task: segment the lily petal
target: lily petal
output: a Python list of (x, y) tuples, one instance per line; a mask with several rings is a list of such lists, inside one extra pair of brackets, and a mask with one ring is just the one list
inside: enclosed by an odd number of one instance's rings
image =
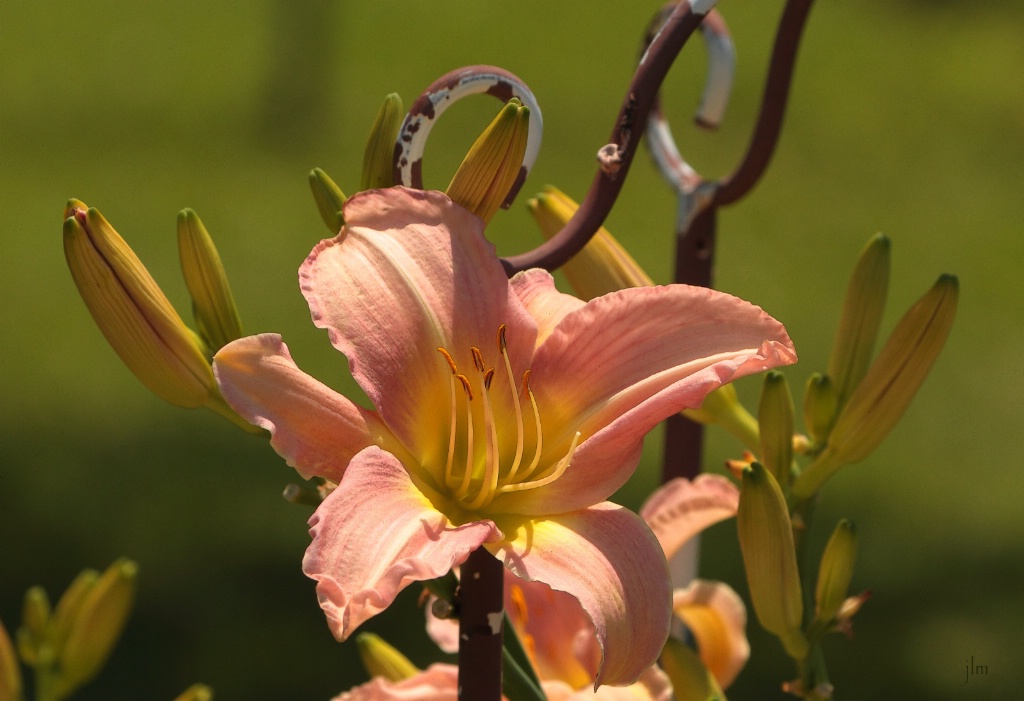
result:
[(548, 701), (668, 701), (673, 698), (671, 683), (666, 674), (657, 667), (651, 667), (646, 670), (634, 684), (624, 687), (602, 686), (596, 690), (589, 688), (574, 690), (562, 681), (542, 681), (542, 686)]
[(332, 701), (458, 701), (458, 667), (450, 664), (434, 664), (412, 678), (393, 683), (379, 676), (367, 683), (335, 697)]
[(554, 590), (566, 592), (575, 597), (591, 620), (603, 657), (598, 667), (589, 671), (596, 684), (630, 684), (657, 659), (668, 636), (670, 620), (669, 609), (670, 592), (667, 565), (657, 540), (639, 516), (615, 504), (605, 502), (576, 512), (524, 522), (508, 540), (491, 549), (515, 575), (524, 579), (544, 582)]
[(575, 431), (580, 431), (583, 438), (566, 473), (544, 490), (529, 490), (502, 496), (500, 510), (524, 514), (547, 514), (577, 509), (606, 499), (633, 474), (644, 436), (659, 422), (685, 408), (698, 407), (708, 392), (739, 377), (795, 362), (796, 354), (784, 327), (758, 307), (722, 292), (682, 285), (632, 289), (607, 294), (566, 315), (535, 354), (531, 384), (543, 412), (545, 426), (562, 426), (564, 433), (545, 443), (545, 451), (564, 456)]
[[(351, 372), (395, 435), (423, 461), (443, 459), (447, 450), (449, 390), (448, 367), (436, 348), (445, 347), (463, 373), (473, 368), (472, 347), (495, 343), (499, 324), (507, 324), (506, 340), (513, 367), (527, 367), (535, 342), (535, 324), (512, 291), (492, 245), (482, 236), (483, 221), (438, 192), (393, 188), (360, 193), (347, 200), (344, 211), (345, 225), (338, 236), (317, 245), (299, 270), (300, 283), (316, 325), (329, 331), (332, 344), (349, 358)], [(484, 349), (496, 355), (493, 344)]]
[(692, 481), (681, 478), (671, 480), (660, 487), (652, 494), (640, 509), (639, 514), (649, 525), (661, 544), (667, 558), (671, 559), (686, 542), (709, 526), (735, 515), (739, 499), (739, 489), (723, 475), (701, 474)]
[(353, 458), (340, 484), (320, 505), (309, 521), (312, 541), (303, 560), (303, 571), (317, 582), (317, 595), (335, 637), (343, 641), (359, 625), (388, 606), (401, 590), (413, 582), (437, 578), (466, 560), (470, 552), (486, 542), (499, 541), (504, 537), (492, 521), (471, 522), (455, 528), (424, 494), (422, 485), (416, 486), (403, 466), (393, 455), (376, 447), (369, 447)]
[(585, 302), (573, 296), (559, 292), (550, 273), (540, 268), (533, 268), (518, 273), (509, 280), (511, 286), (537, 324), (538, 332), (536, 343), (539, 345), (543, 343), (562, 319), (569, 313), (583, 307)]
[(688, 587), (674, 591), (673, 597), (673, 611), (687, 626), (696, 640), (702, 662), (715, 677), (721, 687), (726, 688), (733, 682), (749, 658), (750, 648), (745, 632), (747, 617), (742, 599), (725, 583), (702, 580), (694, 580)]
[(271, 446), (306, 479), (316, 475), (336, 482), (340, 480), (351, 458), (362, 449), (372, 444), (385, 445), (396, 443), (394, 438), (375, 413), (362, 408), (299, 369), (278, 334), (263, 334), (237, 340), (222, 348), (214, 357), (214, 372), (225, 400), (240, 415), (251, 423), (271, 432)]

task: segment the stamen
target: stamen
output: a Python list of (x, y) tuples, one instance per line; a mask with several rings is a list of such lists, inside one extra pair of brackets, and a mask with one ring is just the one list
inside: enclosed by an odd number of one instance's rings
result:
[(448, 364), (452, 374), (455, 375), (457, 374), (457, 368), (455, 363), (452, 357), (446, 349), (442, 347), (438, 347), (437, 350), (443, 355), (445, 359)]
[(473, 358), (474, 364), (480, 372), (484, 372), (485, 366), (482, 355), (481, 351), (476, 347), (471, 347), (471, 351)]
[[(484, 469), (478, 494), (470, 503), (466, 504), (467, 509), (474, 510), (485, 506), (492, 501), (497, 492), (497, 485), (500, 468), (497, 429), (492, 408), (489, 399), (489, 393), (485, 390), (482, 394), (485, 426), (488, 437), (488, 443), (486, 448)], [(494, 372), (491, 368), (483, 377), (483, 383), (488, 389)]]
[(469, 400), (473, 400), (474, 398), (470, 383), (467, 377), (463, 374), (459, 374), (456, 376), (462, 384), (464, 389), (468, 396)]
[(543, 446), (541, 418), (538, 406), (534, 395), (530, 387), (529, 382), (531, 372), (529, 369), (524, 372), (523, 381), (523, 390), (528, 396), (530, 400), (535, 421), (536, 441), (535, 453), (530, 464), (523, 473), (521, 479), (527, 478), (535, 471), (539, 464)]
[(456, 497), (461, 500), (467, 496), (473, 471), (474, 455), (473, 432), (473, 415), (472, 408), (468, 402), (472, 401), (473, 397), (468, 380), (465, 375), (457, 375), (461, 382), (468, 398), (467, 407), (467, 453), (465, 469), (461, 484), (456, 492)]
[(499, 489), (499, 493), (502, 493), (526, 490), (544, 486), (553, 482), (563, 475), (570, 465), (581, 434), (578, 430), (574, 436), (568, 452), (559, 462), (550, 474), (537, 480), (506, 485)]
[(489, 368), (484, 374), (483, 378), (485, 389), (489, 390), (493, 379), (494, 373), (494, 368)]
[[(517, 426), (517, 441), (515, 455), (508, 474), (503, 482), (508, 483), (513, 481), (520, 466), (524, 450), (524, 427), (522, 415), (522, 410), (518, 395), (515, 389), (516, 384), (507, 350), (506, 333), (506, 325), (502, 324), (498, 330), (497, 340), (500, 353), (503, 359), (507, 374), (510, 389), (512, 393)], [(524, 376), (524, 387), (528, 385), (529, 369)], [(538, 441), (540, 435), (538, 429)]]
[(446, 349), (439, 347), (437, 349), (445, 359), (451, 371), (449, 379), (450, 387), (451, 412), (450, 423), (450, 432), (444, 478), (445, 485), (450, 488), (454, 488), (452, 469), (453, 463), (457, 430), (457, 399), (455, 393), (455, 378), (457, 374), (457, 368), (453, 359)]

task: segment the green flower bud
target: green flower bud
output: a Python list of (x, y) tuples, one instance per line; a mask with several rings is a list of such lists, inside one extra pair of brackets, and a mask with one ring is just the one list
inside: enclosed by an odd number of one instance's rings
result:
[(201, 684), (195, 684), (177, 697), (174, 701), (212, 701), (213, 697), (213, 692), (211, 688)]
[(830, 435), (826, 448), (793, 484), (793, 496), (799, 502), (814, 494), (829, 477), (843, 465), (860, 461), (872, 452), (890, 432), (904, 412), (920, 387), (945, 344), (955, 316), (958, 298), (958, 279), (951, 275), (943, 275), (928, 292), (902, 318), (862, 381), (841, 412)]
[(721, 386), (706, 396), (700, 408), (683, 410), (683, 415), (702, 424), (720, 426), (737, 438), (751, 451), (760, 451), (761, 445), (760, 428), (757, 421), (740, 402), (734, 385), (730, 383)]
[(844, 518), (838, 524), (827, 544), (821, 560), (816, 589), (816, 618), (822, 623), (827, 623), (834, 618), (847, 597), (852, 576), (857, 547), (857, 535), (854, 525)]
[(50, 623), (51, 611), (49, 599), (44, 589), (37, 586), (31, 588), (26, 592), (23, 605), (22, 624), (17, 631), (18, 650), (25, 663), (31, 666), (35, 666), (40, 658), (41, 648), (47, 644), (47, 630)]
[(803, 659), (808, 653), (808, 644), (801, 630), (803, 611), (802, 594), (789, 513), (780, 488), (774, 477), (761, 464), (754, 462), (743, 472), (737, 516), (737, 525), (742, 554), (752, 601), (759, 620), (764, 628), (780, 638), (788, 654), (795, 659)]
[(764, 466), (770, 471), (780, 485), (789, 485), (793, 455), (794, 409), (793, 400), (784, 375), (776, 371), (769, 371), (765, 377), (759, 408), (760, 440), (761, 455)]
[(179, 253), (183, 275), (193, 303), (193, 314), (200, 336), (205, 344), (208, 358), (226, 344), (242, 336), (241, 323), (229, 284), (219, 255), (207, 230), (195, 212), (189, 208), (178, 213), (177, 226)]
[(311, 190), (320, 215), (331, 235), (337, 235), (344, 224), (342, 210), (347, 198), (334, 181), (321, 168), (314, 168), (308, 175)]
[(5, 627), (0, 621), (0, 699), (7, 701), (19, 701), (22, 697), (22, 683), (17, 656), (13, 645)]
[(65, 211), (64, 236), (65, 256), (74, 281), (93, 318), (114, 349), (129, 368), (148, 388), (163, 399), (178, 406), (190, 408), (204, 405), (217, 390), (210, 363), (196, 334), (188, 329), (152, 277), (131, 249), (96, 209), (88, 209), (79, 200), (70, 200)]
[(696, 652), (686, 645), (670, 637), (663, 651), (660, 662), (663, 670), (672, 682), (673, 698), (697, 701), (725, 701), (726, 698), (716, 679), (704, 665)]
[(455, 202), (489, 222), (501, 206), (520, 174), (527, 146), (529, 123), (529, 110), (517, 98), (512, 98), (473, 144), (446, 190), (446, 194)]
[(62, 595), (51, 617), (47, 638), (54, 651), (60, 650), (63, 646), (76, 622), (79, 612), (88, 592), (93, 588), (100, 577), (100, 573), (92, 569), (86, 569), (79, 573)]
[(357, 636), (356, 640), (360, 657), (366, 671), (372, 677), (382, 677), (394, 683), (415, 676), (420, 670), (414, 665), (400, 652), (377, 635), (370, 633), (364, 633)]
[[(587, 300), (615, 291), (632, 287), (653, 286), (654, 282), (610, 233), (602, 227), (579, 253), (561, 268), (576, 292), (582, 299)], [(553, 186), (546, 186), (545, 191), (528, 202), (528, 207), (546, 240), (550, 239), (562, 229), (580, 207), (577, 203)]]
[(364, 155), (362, 177), (360, 190), (391, 187), (395, 185), (394, 170), (394, 161), (395, 145), (399, 130), (405, 115), (402, 100), (396, 92), (386, 96), (373, 125)]
[(846, 401), (858, 385), (869, 367), (885, 305), (889, 280), (890, 260), (890, 240), (882, 234), (876, 234), (863, 249), (848, 286), (841, 314), (840, 321), (828, 366), (828, 375), (832, 378), (840, 406)]
[(57, 685), (57, 697), (64, 697), (96, 675), (108, 657), (121, 634), (134, 601), (138, 568), (134, 562), (122, 558), (111, 565), (87, 591), (78, 606), (64, 645), (57, 651), (60, 674)]
[(804, 423), (810, 437), (816, 443), (821, 443), (826, 440), (835, 421), (838, 409), (838, 397), (830, 376), (814, 373), (808, 379), (805, 391), (804, 412)]

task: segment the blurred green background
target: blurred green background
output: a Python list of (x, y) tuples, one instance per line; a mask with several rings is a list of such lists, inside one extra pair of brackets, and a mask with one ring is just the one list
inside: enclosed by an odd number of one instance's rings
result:
[[(186, 205), (196, 209), (219, 244), (248, 332), (282, 331), (301, 367), (341, 389), (349, 388), (345, 363), (311, 322), (296, 283), (296, 269), (315, 242), (326, 235), (305, 183), (309, 169), (323, 166), (349, 193), (357, 188), (364, 140), (383, 95), (396, 90), (408, 103), (437, 76), (460, 65), (492, 62), (522, 75), (540, 100), (546, 124), (542, 153), (523, 195), (552, 182), (579, 200), (594, 174), (594, 153), (606, 141), (635, 60), (639, 38), (658, 3), (293, 2), (63, 2), (5, 2), (0, 10), (0, 196), (4, 225), (0, 263), (0, 620), (16, 629), (24, 589), (41, 583), (55, 598), (80, 569), (130, 555), (142, 566), (138, 604), (118, 651), (80, 699), (171, 699), (195, 680), (213, 685), (219, 699), (326, 699), (363, 679), (352, 645), (333, 642), (301, 567), (309, 509), (284, 503), (279, 491), (297, 476), (263, 444), (207, 412), (178, 410), (151, 396), (122, 365), (93, 324), (65, 268), (60, 237), (62, 206), (72, 196), (99, 208), (132, 245), (182, 313), (189, 309), (175, 250), (175, 213)], [(802, 361), (786, 373), (798, 393), (807, 375), (825, 365), (847, 277), (860, 247), (878, 230), (893, 238), (894, 266), (886, 329), (945, 271), (961, 276), (961, 309), (947, 348), (904, 420), (878, 452), (831, 480), (819, 510), (815, 537), (821, 544), (839, 516), (858, 523), (862, 550), (853, 586), (875, 594), (856, 619), (854, 640), (837, 637), (826, 647), (838, 699), (1016, 697), (1024, 677), (1024, 481), (1021, 477), (1024, 315), (1021, 287), (1024, 137), (1024, 7), (1013, 1), (987, 2), (819, 2), (810, 18), (781, 143), (766, 178), (749, 198), (721, 212), (717, 286), (758, 303), (788, 326)], [(704, 75), (699, 41), (688, 46), (666, 84), (666, 103), (684, 153), (706, 175), (728, 173), (745, 148), (782, 2), (723, 4), (739, 51), (737, 80), (726, 124), (711, 136), (688, 125)], [(658, 281), (669, 281), (675, 200), (644, 155), (638, 159), (608, 225)], [(482, 98), (462, 102), (441, 120), (427, 151), (426, 185), (441, 188), (498, 103)], [(783, 698), (778, 684), (792, 675), (779, 646), (750, 622), (754, 656), (729, 695), (735, 699)], [(429, 663), (413, 586), (395, 607), (366, 625)], [(713, 527), (703, 542), (703, 572), (746, 592), (732, 523)], [(521, 200), (488, 229), (503, 254), (523, 251), (540, 240)], [(636, 507), (655, 481), (661, 438), (655, 434), (625, 504)], [(733, 441), (713, 433), (706, 455), (710, 470), (739, 453)], [(969, 657), (989, 670), (963, 685)], [(757, 380), (740, 387), (749, 404), (757, 393)]]

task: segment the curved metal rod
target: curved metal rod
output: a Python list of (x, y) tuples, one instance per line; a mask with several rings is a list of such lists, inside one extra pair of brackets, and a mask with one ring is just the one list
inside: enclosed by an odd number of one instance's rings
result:
[(604, 221), (619, 193), (636, 151), (636, 146), (644, 129), (657, 92), (675, 58), (715, 3), (702, 0), (689, 0), (678, 4), (641, 59), (618, 115), (608, 144), (601, 149), (600, 167), (579, 209), (558, 234), (531, 251), (501, 260), (509, 276), (526, 268), (540, 267), (552, 270), (562, 265), (583, 248)]
[(431, 130), (441, 114), (457, 101), (473, 94), (489, 94), (504, 102), (514, 97), (519, 99), (530, 111), (528, 139), (523, 164), (513, 186), (502, 204), (502, 208), (508, 208), (514, 200), (534, 163), (539, 153), (543, 130), (543, 122), (540, 108), (532, 92), (524, 82), (511, 72), (496, 66), (476, 65), (454, 70), (442, 76), (429, 86), (413, 103), (399, 131), (395, 146), (394, 162), (396, 183), (423, 190), (422, 163), (425, 146)]
[(777, 144), (786, 107), (800, 41), (813, 0), (787, 0), (777, 32), (758, 119), (747, 151), (741, 163), (733, 173), (720, 181), (714, 192), (713, 204), (717, 206), (735, 202), (747, 194), (762, 176), (773, 154)]

